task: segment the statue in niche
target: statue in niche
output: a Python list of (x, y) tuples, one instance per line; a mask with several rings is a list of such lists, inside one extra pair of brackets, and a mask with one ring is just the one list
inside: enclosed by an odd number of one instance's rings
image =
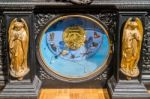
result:
[(28, 27), (26, 21), (22, 18), (19, 20), (16, 18), (11, 21), (10, 26), (8, 32), (8, 39), (9, 47), (10, 63), (10, 75), (13, 77), (17, 78), (18, 80), (22, 80), (25, 75), (29, 72), (29, 70), (27, 62), (28, 47), (29, 39), (29, 32)]
[(120, 69), (123, 74), (127, 76), (127, 79), (131, 79), (131, 77), (137, 77), (139, 74), (138, 62), (140, 58), (140, 53), (142, 41), (143, 35), (143, 28), (141, 20), (137, 17), (133, 17), (129, 18), (125, 24), (123, 32), (122, 43), (122, 52), (121, 65), (121, 69)]

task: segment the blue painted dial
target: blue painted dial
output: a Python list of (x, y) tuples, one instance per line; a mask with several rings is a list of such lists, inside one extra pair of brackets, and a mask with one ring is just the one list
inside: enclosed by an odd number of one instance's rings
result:
[[(80, 78), (85, 77), (91, 75), (105, 66), (107, 62), (110, 55), (110, 50), (111, 50), (110, 46), (110, 42), (108, 34), (106, 30), (102, 24), (96, 20), (92, 18), (85, 16), (75, 15), (71, 15), (73, 16), (64, 16), (60, 18), (57, 18), (51, 22), (50, 23), (45, 29), (40, 38), (39, 47), (40, 56), (43, 62), (44, 65), (48, 67), (48, 69), (59, 75), (63, 77), (70, 78)], [(83, 45), (79, 48), (74, 50), (74, 49), (69, 48), (64, 41), (63, 35), (66, 28), (73, 26), (78, 26), (85, 30), (85, 41)]]

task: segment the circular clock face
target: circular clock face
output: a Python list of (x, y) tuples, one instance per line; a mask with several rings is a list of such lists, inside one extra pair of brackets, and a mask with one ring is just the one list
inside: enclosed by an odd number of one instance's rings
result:
[(79, 82), (88, 80), (94, 77), (103, 72), (106, 68), (110, 60), (111, 52), (111, 48), (110, 39), (108, 33), (100, 21), (99, 21), (93, 17), (84, 15), (66, 15), (55, 18), (49, 22), (49, 23), (40, 35), (39, 35), (37, 47), (37, 53), (38, 59), (40, 63), (48, 74), (57, 78), (58, 79), (65, 81), (72, 82)]

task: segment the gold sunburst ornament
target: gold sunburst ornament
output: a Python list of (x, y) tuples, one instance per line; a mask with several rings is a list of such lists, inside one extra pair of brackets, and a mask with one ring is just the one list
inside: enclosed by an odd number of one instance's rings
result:
[(67, 27), (64, 31), (63, 35), (63, 39), (67, 47), (73, 50), (79, 49), (82, 45), (83, 46), (86, 39), (86, 33), (84, 29), (80, 26), (69, 26), (71, 27)]

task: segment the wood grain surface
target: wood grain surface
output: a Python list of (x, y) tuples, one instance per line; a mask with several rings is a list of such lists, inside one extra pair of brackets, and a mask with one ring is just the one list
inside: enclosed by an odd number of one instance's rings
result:
[(92, 89), (94, 88), (90, 89), (79, 88), (77, 89), (68, 89), (70, 88), (66, 89), (66, 88), (64, 89), (42, 89), (40, 94), (39, 99), (110, 99), (108, 95), (107, 89)]

